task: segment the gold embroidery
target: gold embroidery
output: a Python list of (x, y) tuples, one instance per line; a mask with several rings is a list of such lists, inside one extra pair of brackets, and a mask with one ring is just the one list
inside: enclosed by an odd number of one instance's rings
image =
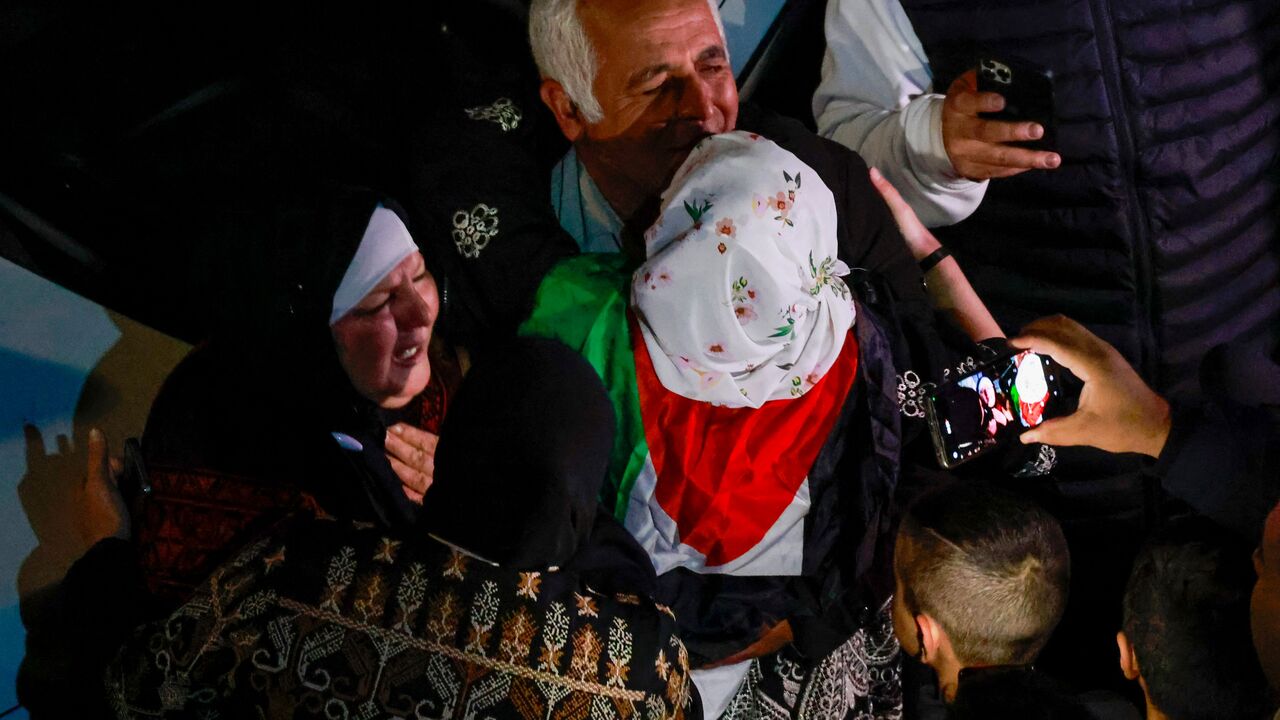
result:
[(461, 581), (465, 578), (468, 559), (464, 554), (455, 549), (447, 562), (443, 573), (444, 577), (451, 578)]
[(671, 667), (666, 658), (665, 651), (660, 649), (655, 660), (655, 671), (659, 678), (663, 680), (667, 680)]
[(594, 618), (598, 618), (598, 610), (594, 599), (589, 596), (584, 595), (575, 592), (575, 599), (577, 606), (577, 615)]
[(393, 564), (396, 552), (401, 545), (401, 541), (395, 540), (385, 537), (383, 537), (378, 551), (374, 556), (372, 560), (389, 564)]
[[(406, 644), (456, 660), (507, 673), (512, 675), (566, 687), (574, 691), (633, 701), (643, 701), (646, 696), (645, 692), (610, 687), (594, 682), (562, 677), (499, 660), (472, 654), (458, 648), (413, 637), (401, 637)], [(373, 636), (396, 636), (396, 632), (353, 620), (336, 613), (283, 598), (277, 602), (283, 608), (308, 615), (345, 628), (358, 630)], [(589, 628), (582, 628), (589, 632), (598, 658), (599, 642)], [(575, 649), (578, 644), (575, 638)]]
[(535, 571), (519, 573), (519, 583), (517, 591), (517, 595), (521, 597), (525, 597), (536, 602), (540, 588), (541, 581), (540, 572)]
[(285, 560), (285, 548), (283, 545), (278, 548), (276, 552), (263, 558), (263, 561), (265, 569), (264, 574), (269, 574), (280, 564)]
[(589, 626), (583, 626), (575, 633), (573, 641), (573, 652), (570, 664), (569, 673), (570, 677), (583, 681), (590, 681), (598, 677), (597, 667), (601, 649), (601, 642), (595, 630)]
[(530, 648), (535, 631), (534, 625), (527, 609), (522, 607), (515, 610), (504, 624), (499, 651), (499, 657), (507, 662), (516, 663), (524, 662), (528, 657)]

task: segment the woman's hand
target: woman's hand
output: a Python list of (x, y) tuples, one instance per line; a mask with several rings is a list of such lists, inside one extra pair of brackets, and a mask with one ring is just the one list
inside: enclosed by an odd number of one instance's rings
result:
[(439, 436), (404, 423), (398, 423), (388, 429), (385, 443), (386, 453), (392, 467), (400, 479), (406, 496), (415, 503), (421, 504), (425, 493), (432, 483), (434, 471), (434, 457)]
[(923, 224), (910, 206), (900, 195), (896, 189), (874, 166), (870, 171), (871, 181), (890, 209), (897, 225), (914, 259), (919, 262), (941, 247), (941, 244)]
[(127, 539), (131, 536), (131, 523), (126, 505), (118, 487), (118, 479), (123, 467), (117, 458), (109, 458), (107, 439), (100, 429), (94, 428), (89, 431), (88, 444), (88, 465), (85, 480), (82, 486), (77, 523), (81, 536), (87, 547), (91, 547), (99, 541), (111, 537)]

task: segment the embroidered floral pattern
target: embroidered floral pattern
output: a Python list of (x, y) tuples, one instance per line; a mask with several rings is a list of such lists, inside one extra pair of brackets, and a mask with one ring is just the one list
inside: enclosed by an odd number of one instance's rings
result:
[(1035, 458), (1028, 462), (1024, 466), (1013, 473), (1016, 478), (1023, 478), (1039, 477), (1049, 474), (1056, 466), (1057, 462), (1056, 449), (1048, 445), (1041, 445)]
[(575, 599), (577, 606), (577, 615), (594, 618), (598, 617), (598, 611), (595, 599), (586, 594), (575, 593)]
[(459, 254), (466, 258), (476, 258), (498, 234), (499, 220), (497, 208), (490, 208), (487, 204), (479, 203), (471, 211), (459, 210), (454, 213), (452, 220), (453, 225), (452, 236)]
[(722, 716), (722, 720), (902, 720), (901, 652), (892, 630), (892, 622), (887, 603), (867, 626), (858, 629), (850, 639), (826, 657), (817, 662), (801, 657), (787, 647), (772, 658), (763, 658), (752, 661), (747, 677)]
[(375, 561), (390, 564), (394, 562), (395, 555), (397, 550), (401, 545), (401, 541), (383, 537), (381, 540), (379, 549), (374, 558)]
[(498, 124), (503, 132), (508, 132), (517, 128), (524, 117), (520, 110), (511, 99), (503, 97), (498, 99), (493, 103), (487, 106), (480, 106), (463, 110), (470, 119), (482, 121), (490, 121)]
[(913, 371), (909, 370), (898, 375), (897, 392), (898, 403), (900, 411), (904, 416), (914, 418), (923, 418), (925, 414), (924, 407), (931, 385), (921, 383), (920, 377)]
[(443, 572), (444, 577), (461, 581), (465, 579), (466, 571), (468, 560), (467, 556), (458, 550), (453, 550)]
[(539, 588), (541, 584), (541, 573), (536, 571), (520, 572), (519, 577), (519, 583), (517, 591), (517, 595), (534, 601), (538, 599)]
[(804, 313), (804, 309), (794, 304), (782, 309), (779, 313), (785, 322), (785, 324), (775, 328), (773, 333), (768, 337), (773, 338), (782, 338), (793, 337), (796, 321)]
[(284, 561), (285, 557), (285, 546), (280, 546), (276, 552), (263, 558), (264, 570), (268, 574)]

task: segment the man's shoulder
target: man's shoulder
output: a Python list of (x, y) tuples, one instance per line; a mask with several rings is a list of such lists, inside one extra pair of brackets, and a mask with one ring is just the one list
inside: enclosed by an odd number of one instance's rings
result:
[(814, 169), (826, 182), (834, 194), (838, 194), (837, 187), (831, 187), (833, 183), (844, 184), (859, 178), (871, 189), (866, 177), (867, 164), (858, 153), (832, 140), (822, 137), (798, 120), (750, 103), (742, 103), (739, 110), (738, 129), (759, 134), (773, 141), (799, 158)]

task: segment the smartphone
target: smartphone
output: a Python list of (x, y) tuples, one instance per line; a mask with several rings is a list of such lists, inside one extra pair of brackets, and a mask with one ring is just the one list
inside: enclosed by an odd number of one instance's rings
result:
[(1047, 419), (1072, 412), (1075, 405), (1068, 391), (1064, 370), (1048, 356), (1024, 350), (990, 361), (968, 374), (936, 387), (926, 402), (926, 412), (938, 460), (943, 467), (950, 469), (992, 450), (1002, 444), (1016, 439), (1023, 431), (1037, 426)]
[(127, 438), (123, 444), (123, 471), (118, 481), (118, 486), (126, 505), (135, 516), (139, 510), (141, 505), (149, 496), (152, 490), (146, 470), (146, 466), (140, 444), (137, 438)]
[(1038, 140), (1010, 143), (1017, 146), (1050, 151), (1056, 150), (1056, 131), (1053, 80), (1052, 72), (1033, 63), (1013, 57), (999, 58), (986, 54), (978, 59), (978, 91), (983, 92), (996, 92), (1005, 98), (1005, 108), (998, 112), (979, 113), (981, 118), (1012, 122), (1034, 121), (1044, 128), (1044, 135)]

